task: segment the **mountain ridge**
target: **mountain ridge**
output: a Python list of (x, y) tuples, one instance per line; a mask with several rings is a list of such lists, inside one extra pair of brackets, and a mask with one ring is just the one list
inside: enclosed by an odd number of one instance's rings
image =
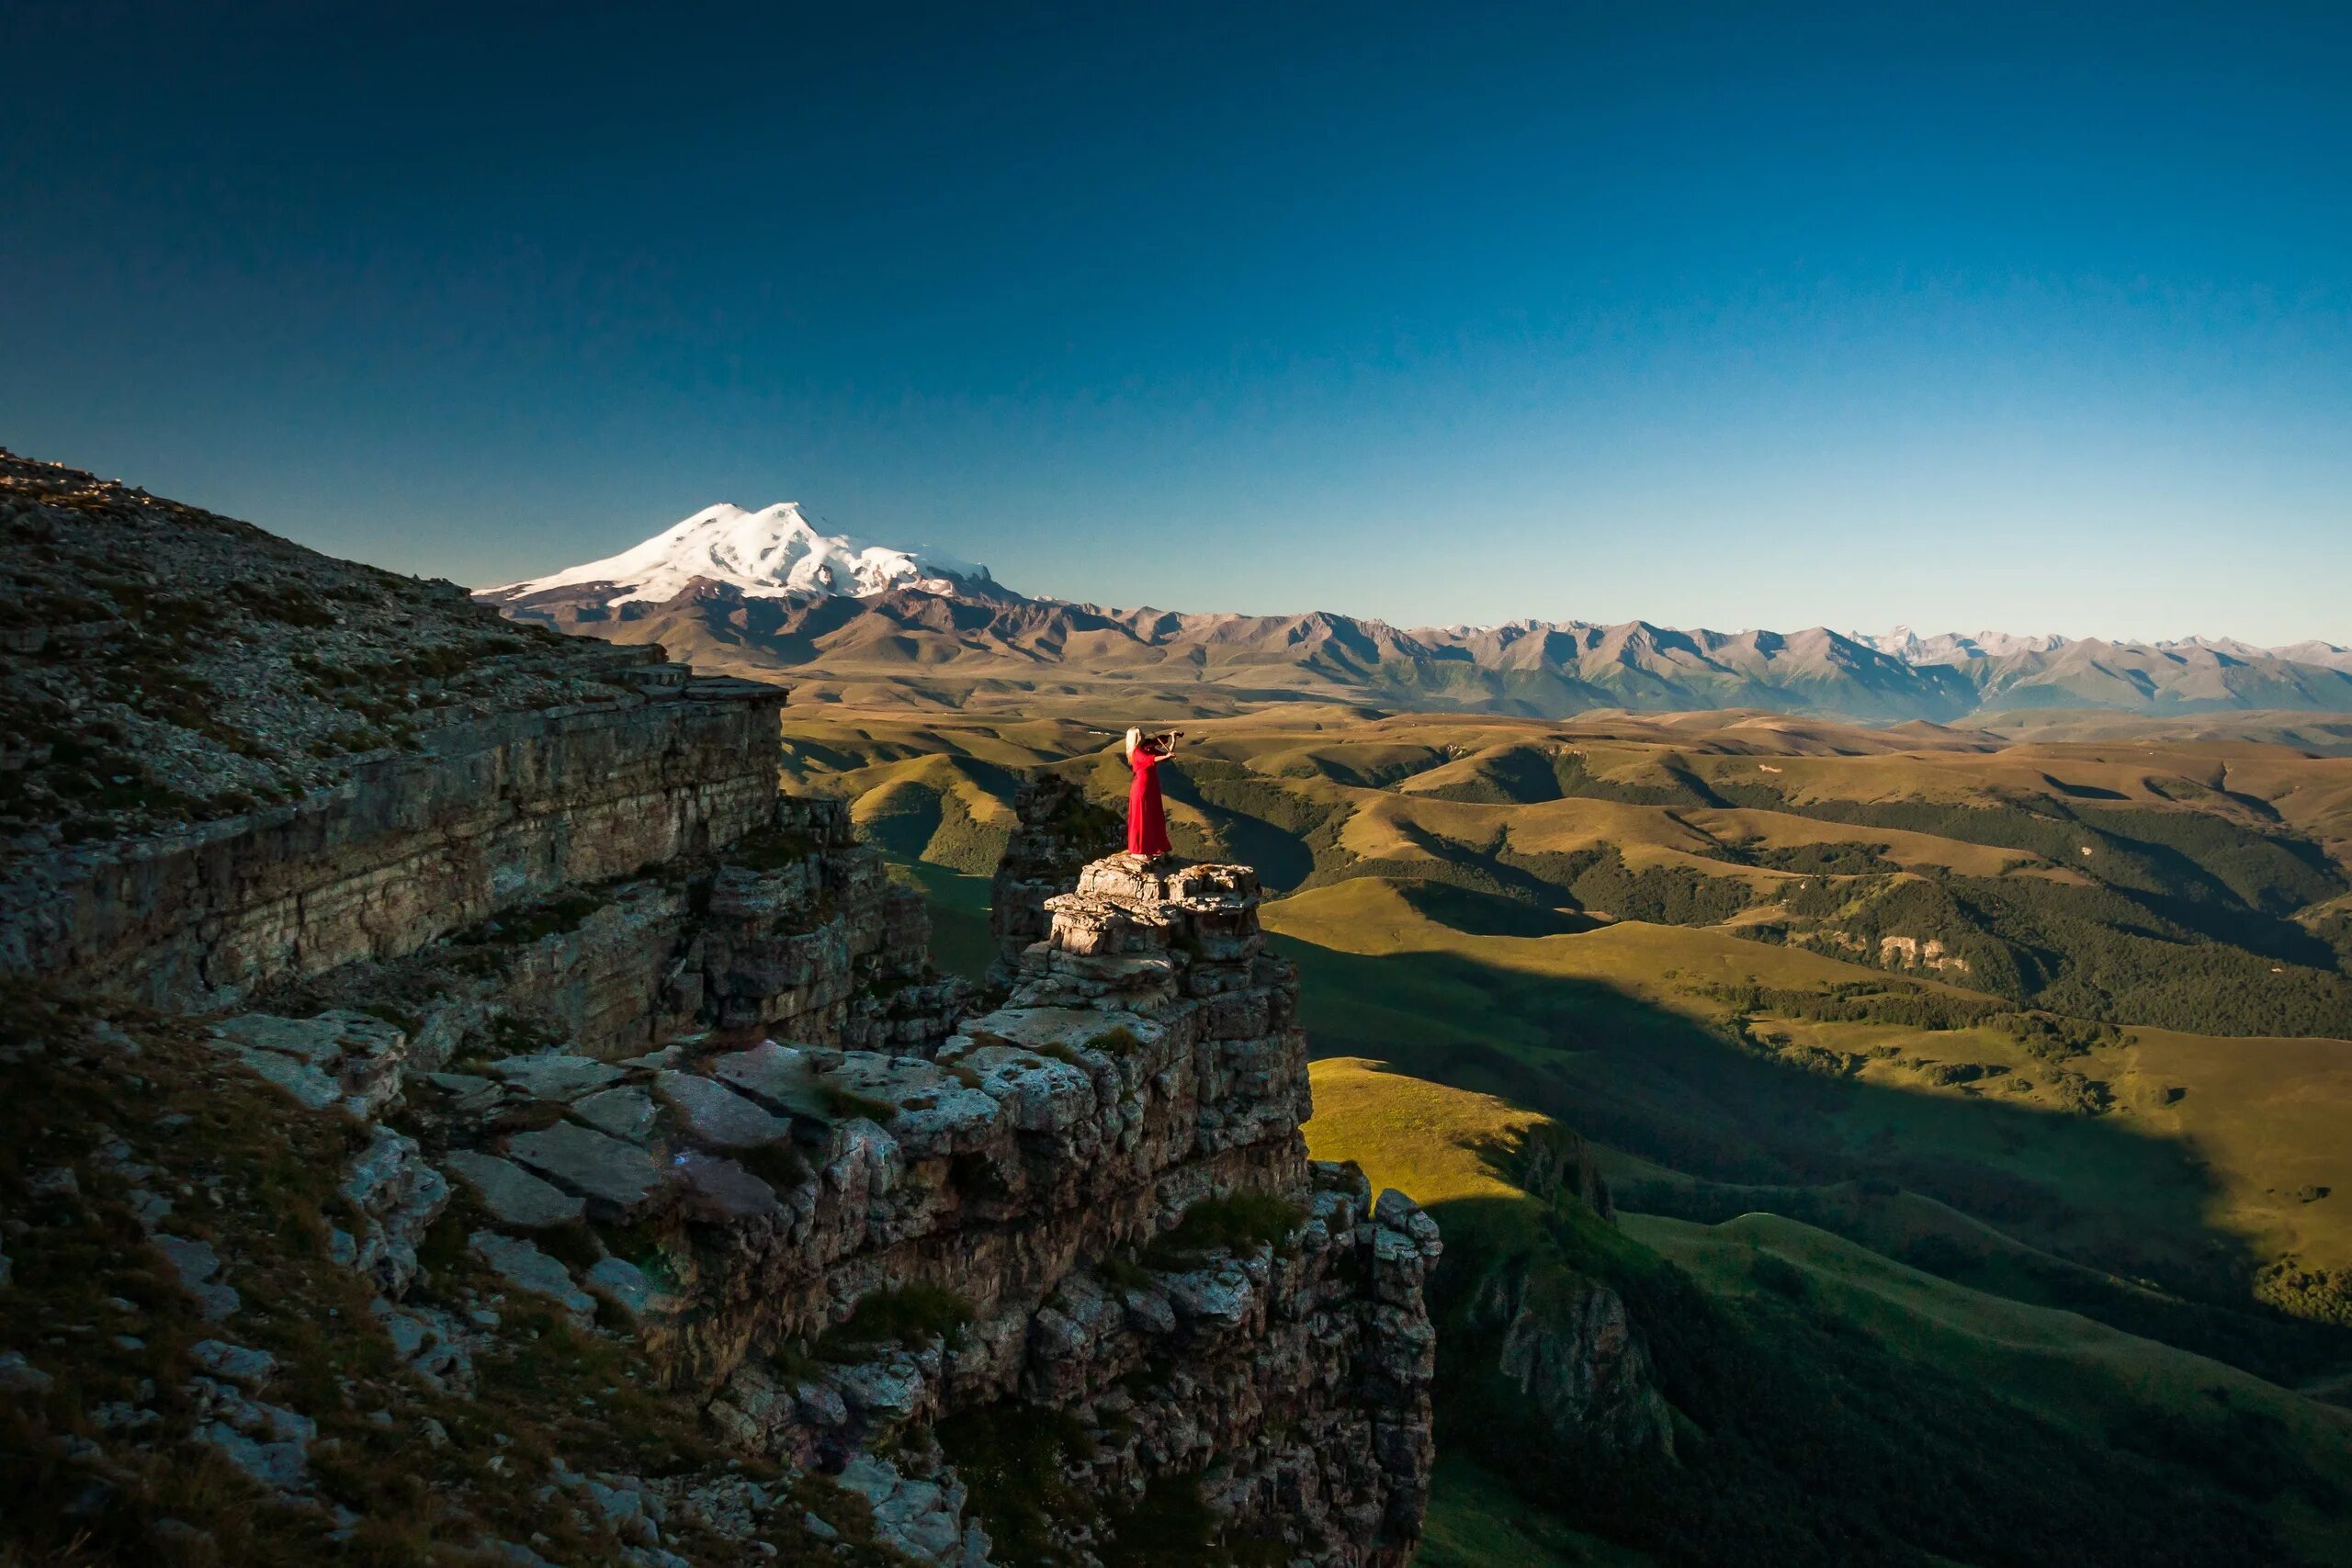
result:
[(710, 507), (621, 555), (475, 594), (512, 618), (623, 643), (658, 642), (707, 669), (771, 680), (788, 672), (813, 699), (912, 706), (998, 705), (1031, 696), (1139, 698), (1192, 711), (1227, 711), (1272, 701), (1316, 700), (1557, 717), (1609, 706), (1650, 712), (1750, 707), (1889, 722), (1951, 720), (1998, 708), (2092, 707), (2159, 715), (2238, 709), (2352, 712), (2352, 651), (2314, 639), (2282, 650), (2203, 636), (2148, 643), (1986, 632), (1921, 637), (1904, 626), (1878, 636), (1815, 626), (1784, 633), (1527, 618), (1489, 626), (1408, 626), (1323, 610), (1272, 615), (1114, 607), (1023, 594), (957, 558), (818, 533), (793, 502), (757, 511)]

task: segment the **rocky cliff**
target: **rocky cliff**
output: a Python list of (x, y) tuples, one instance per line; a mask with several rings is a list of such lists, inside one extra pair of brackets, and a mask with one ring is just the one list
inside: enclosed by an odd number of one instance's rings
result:
[(1062, 773), (1044, 773), (1021, 784), (1012, 803), (1017, 820), (992, 875), (989, 922), (998, 953), (989, 973), (992, 983), (1009, 984), (1028, 947), (1046, 935), (1050, 925), (1046, 900), (1071, 888), (1087, 863), (1117, 849), (1121, 842), (1121, 825), (1112, 814), (1087, 799), (1079, 782)]
[(0, 969), (73, 981), (103, 976), (110, 987), (154, 1001), (196, 998), (227, 1002), (360, 959), (400, 955), (518, 904), (650, 869), (744, 835), (774, 815), (773, 735), (783, 693), (746, 682), (693, 680), (682, 667), (646, 663), (630, 671), (641, 687), (637, 700), (503, 716), (437, 730), (421, 751), (363, 761), (341, 783), (278, 806), (139, 838), (62, 849), (20, 859), (0, 888)]
[[(1305, 1156), (1307, 1085), (1291, 971), (1264, 952), (1250, 870), (1126, 858), (1033, 868), (1040, 897), (989, 1011), (926, 967), (923, 907), (853, 835), (839, 807), (775, 794), (775, 693), (594, 650), (592, 699), (450, 712), (314, 781), (268, 757), (292, 798), (18, 840), (0, 887), (0, 1055), (12, 1077), (0, 1168), (0, 1513), (28, 1551), (186, 1562), (307, 1561), (348, 1547), (371, 1561), (1125, 1562), (1259, 1561), (1402, 1565), (1418, 1538), (1430, 1472), (1433, 1337), (1422, 1303), (1437, 1228), (1407, 1201)], [(91, 502), (168, 555), (173, 512), (101, 486)], [(244, 536), (207, 524), (190, 547), (223, 572)], [(125, 702), (126, 726), (176, 722)], [(70, 662), (70, 638), (24, 654)]]

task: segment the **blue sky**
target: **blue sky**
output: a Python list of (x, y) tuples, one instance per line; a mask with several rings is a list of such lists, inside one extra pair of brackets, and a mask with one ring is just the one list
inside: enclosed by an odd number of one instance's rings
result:
[(837, 526), (892, 542), (934, 540), (1032, 592), (1197, 609), (1337, 609), (1408, 623), (1544, 616), (1790, 628), (1816, 624), (2352, 640), (2352, 17), (2344, 6), (831, 7), (748, 20), (733, 8), (153, 6), (19, 1), (0, 36), (21, 62), (0, 106), (0, 442), (239, 514), (330, 552), (482, 584), (607, 554), (713, 501), (799, 500)]

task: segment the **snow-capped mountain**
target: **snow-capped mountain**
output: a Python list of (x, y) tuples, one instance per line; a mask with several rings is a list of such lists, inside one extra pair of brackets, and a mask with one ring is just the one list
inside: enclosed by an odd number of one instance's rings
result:
[(580, 635), (661, 646), (707, 670), (766, 678), (790, 671), (795, 682), (867, 702), (889, 698), (955, 705), (972, 693), (1101, 687), (1123, 704), (1157, 682), (1189, 708), (1263, 702), (1273, 694), (1401, 708), (1457, 708), (1554, 716), (1607, 707), (1668, 712), (1732, 707), (1834, 714), (1876, 722), (1959, 720), (1981, 712), (2102, 706), (2165, 715), (2246, 707), (2352, 713), (2352, 652), (2321, 642), (2269, 651), (2220, 637), (2148, 644), (1998, 633), (1842, 635), (1820, 626), (1787, 633), (1529, 619), (1479, 626), (1407, 627), (1326, 612), (1262, 615), (1113, 608), (1027, 597), (999, 585), (986, 569), (933, 548), (893, 547), (823, 530), (788, 502), (757, 511), (711, 506), (621, 554), (476, 594), (511, 617)]
[(594, 590), (605, 605), (668, 603), (698, 581), (730, 587), (746, 597), (868, 596), (900, 589), (942, 593), (996, 587), (987, 568), (926, 547), (900, 548), (821, 530), (808, 520), (798, 502), (784, 502), (753, 512), (726, 502), (705, 509), (622, 553), (567, 569), (550, 575), (483, 591), (480, 596), (503, 604), (560, 590)]

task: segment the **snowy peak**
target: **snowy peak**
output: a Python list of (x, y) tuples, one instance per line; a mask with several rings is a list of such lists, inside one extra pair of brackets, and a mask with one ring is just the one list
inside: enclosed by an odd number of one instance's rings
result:
[(897, 547), (821, 530), (807, 517), (798, 502), (784, 502), (755, 511), (724, 503), (704, 509), (628, 550), (547, 576), (485, 591), (485, 595), (509, 601), (551, 591), (610, 584), (616, 592), (602, 597), (608, 604), (673, 600), (697, 581), (718, 582), (750, 597), (868, 596), (899, 589), (945, 594), (978, 586), (1000, 592), (986, 568), (926, 547)]

